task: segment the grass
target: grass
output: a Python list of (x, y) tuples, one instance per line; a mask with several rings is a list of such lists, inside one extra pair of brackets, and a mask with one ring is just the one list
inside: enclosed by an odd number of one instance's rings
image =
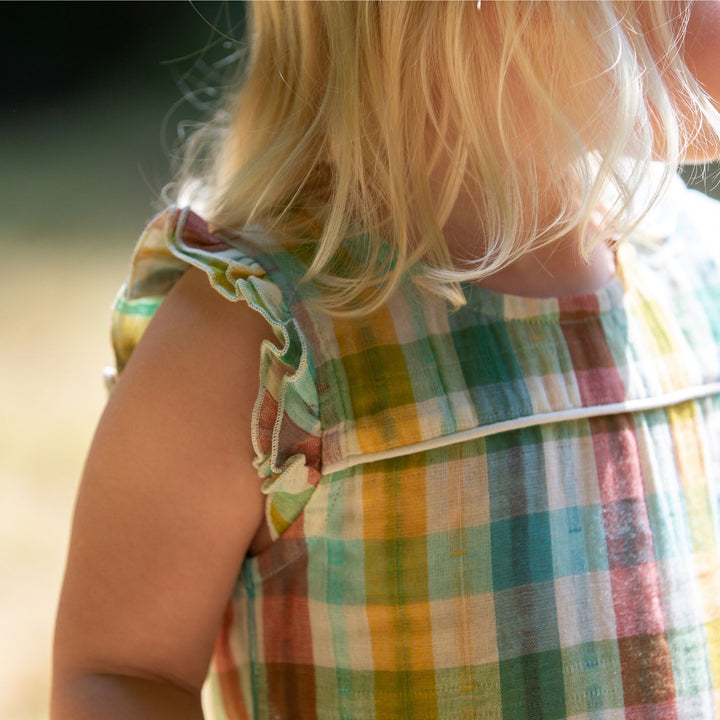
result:
[(66, 251), (61, 244), (36, 243), (32, 248), (5, 249), (0, 272), (0, 325), (3, 329), (2, 369), (0, 373), (0, 526), (0, 636), (3, 640), (0, 656), (0, 717), (10, 720), (32, 720), (46, 716), (52, 626), (64, 558), (73, 500), (86, 449), (105, 400), (100, 368), (112, 360), (107, 339), (108, 307), (125, 271), (126, 257), (116, 253), (85, 257)]

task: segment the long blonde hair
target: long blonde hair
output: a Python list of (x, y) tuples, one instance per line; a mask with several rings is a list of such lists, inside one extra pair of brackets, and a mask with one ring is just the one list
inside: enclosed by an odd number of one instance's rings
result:
[[(458, 282), (489, 276), (532, 248), (577, 230), (583, 254), (591, 250), (590, 220), (603, 227), (603, 237), (623, 238), (663, 189), (689, 145), (702, 133), (717, 143), (720, 117), (686, 67), (680, 51), (688, 17), (688, 2), (483, 2), (434, 2), (322, 1), (306, 2), (259, 2), (250, 9), (248, 32), (249, 56), (223, 109), (191, 142), (179, 182), (181, 198), (198, 204), (212, 224), (231, 231), (258, 224), (282, 242), (312, 242), (316, 248), (306, 277), (324, 288), (324, 305), (330, 312), (351, 314), (369, 311), (383, 303), (412, 265), (417, 282), (459, 306), (464, 302)], [(442, 231), (459, 193), (471, 193), (485, 252), (460, 264), (450, 256)], [(652, 160), (664, 162), (665, 172), (642, 204), (637, 201)], [(363, 237), (363, 254), (350, 268), (341, 258), (348, 237)], [(548, 197), (553, 198), (552, 212), (546, 213)]]

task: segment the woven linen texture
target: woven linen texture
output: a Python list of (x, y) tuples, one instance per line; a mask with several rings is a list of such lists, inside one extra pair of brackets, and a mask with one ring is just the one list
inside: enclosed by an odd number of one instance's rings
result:
[(676, 186), (670, 196), (678, 212), (651, 254), (628, 244), (618, 252), (618, 277), (600, 292), (576, 298), (535, 300), (466, 287), (467, 306), (456, 311), (417, 290), (410, 278), (385, 307), (360, 321), (334, 321), (317, 310), (313, 285), (302, 284), (304, 250), (283, 251), (251, 236), (243, 240), (215, 237), (193, 213), (172, 209), (153, 222), (140, 243), (130, 280), (117, 300), (114, 325), (121, 367), (162, 296), (188, 265), (200, 267), (228, 300), (244, 301), (266, 317), (279, 341), (264, 350), (253, 434), (274, 543), (267, 551), (244, 562), (218, 638), (211, 679), (214, 695), (208, 711), (221, 718), (365, 719), (615, 718), (715, 718), (720, 697), (720, 565), (717, 516), (720, 473), (720, 275), (716, 264), (720, 212), (711, 202)]

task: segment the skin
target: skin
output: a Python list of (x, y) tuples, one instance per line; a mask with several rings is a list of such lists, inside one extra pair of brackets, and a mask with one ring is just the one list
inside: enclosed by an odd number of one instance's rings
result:
[[(220, 621), (240, 565), (247, 554), (261, 552), (270, 542), (264, 519), (264, 499), (252, 460), (250, 422), (257, 386), (260, 347), (262, 340), (274, 340), (264, 320), (242, 303), (230, 303), (214, 291), (200, 272), (190, 269), (170, 293), (150, 325), (108, 402), (90, 451), (77, 501), (66, 573), (57, 618), (51, 708), (51, 720), (172, 718), (182, 720), (202, 718), (199, 693), (206, 675)], [(494, 290), (538, 296), (590, 292), (605, 284), (613, 274), (612, 253), (602, 245), (587, 265), (577, 258), (572, 237), (551, 253), (546, 249), (531, 253), (485, 283)], [(720, 98), (720, 2), (695, 2), (685, 51), (688, 62), (709, 92)], [(469, 206), (460, 201), (448, 226), (459, 237), (466, 237), (478, 223)], [(708, 160), (707, 148), (699, 147), (697, 159)]]
[[(693, 0), (686, 38), (683, 48), (683, 57), (691, 72), (711, 98), (716, 102), (716, 107), (720, 102), (720, 2), (716, 0)], [(720, 159), (720, 149), (701, 142), (697, 142), (690, 152), (686, 162), (700, 164)]]
[(137, 348), (111, 396), (91, 448), (78, 496), (65, 580), (57, 618), (51, 717), (56, 720), (67, 718), (201, 718), (200, 695), (220, 621), (240, 565), (248, 552), (259, 552), (270, 540), (264, 522), (264, 498), (253, 462), (249, 423), (258, 385), (247, 380), (259, 375), (259, 347), (263, 339), (273, 339), (263, 318), (243, 304), (230, 303), (212, 289), (203, 273), (191, 269), (169, 294)]

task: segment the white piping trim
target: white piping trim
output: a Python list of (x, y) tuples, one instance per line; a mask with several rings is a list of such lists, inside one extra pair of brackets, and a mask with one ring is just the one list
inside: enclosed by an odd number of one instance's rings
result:
[(435, 438), (408, 445), (381, 451), (349, 456), (333, 463), (323, 464), (322, 474), (327, 475), (359, 465), (435, 449), (504, 432), (523, 429), (528, 427), (566, 421), (658, 409), (720, 393), (720, 381), (700, 386), (694, 386), (664, 394), (658, 397), (644, 398), (596, 406), (574, 408), (520, 417)]

